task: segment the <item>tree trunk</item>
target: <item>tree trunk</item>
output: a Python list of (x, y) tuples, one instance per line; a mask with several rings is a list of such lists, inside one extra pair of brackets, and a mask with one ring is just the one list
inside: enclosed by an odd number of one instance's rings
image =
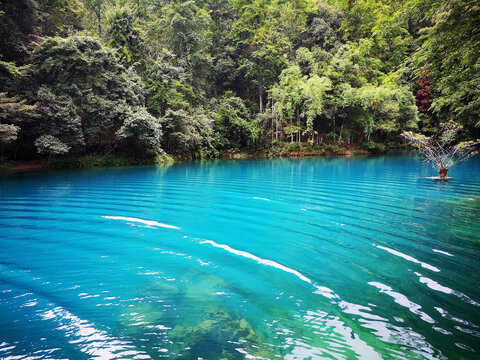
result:
[(300, 123), (299, 112), (299, 108), (297, 108), (296, 113), (297, 113), (296, 118), (297, 116), (297, 124), (298, 128), (297, 135), (297, 143), (300, 143)]
[(98, 30), (98, 34), (101, 39), (102, 37), (102, 31), (101, 20), (102, 16), (101, 11), (99, 8), (96, 13), (97, 18)]
[(263, 113), (263, 99), (262, 86), (263, 86), (262, 82), (262, 78), (260, 72), (261, 71), (258, 71), (257, 76), (258, 82), (259, 100), (259, 107), (260, 113)]
[(444, 180), (446, 180), (448, 171), (449, 169), (443, 167), (439, 167), (438, 171), (438, 175), (439, 179)]
[(335, 118), (333, 118), (333, 138), (335, 143), (336, 139), (336, 134), (335, 136), (336, 127)]
[(273, 143), (274, 135), (274, 101), (272, 97), (271, 104), (272, 115), (271, 122), (271, 139)]
[(278, 141), (279, 134), (278, 129), (278, 118), (276, 112), (275, 115), (275, 137)]

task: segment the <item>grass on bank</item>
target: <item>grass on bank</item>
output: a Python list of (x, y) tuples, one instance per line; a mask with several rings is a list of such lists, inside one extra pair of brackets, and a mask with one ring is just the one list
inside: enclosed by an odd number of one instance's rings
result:
[(144, 159), (112, 154), (103, 156), (95, 155), (90, 155), (61, 159), (53, 159), (48, 161), (44, 167), (52, 169), (75, 168), (107, 167), (140, 165), (159, 164), (168, 164), (173, 162), (173, 158), (168, 155), (159, 155), (153, 158)]
[(5, 173), (29, 171), (35, 171), (49, 169), (68, 169), (81, 168), (104, 167), (132, 166), (137, 165), (146, 165), (159, 164), (166, 165), (170, 164), (175, 160), (169, 155), (161, 155), (151, 158), (136, 158), (122, 155), (110, 154), (105, 156), (97, 155), (90, 155), (74, 157), (70, 157), (61, 159), (23, 161), (12, 161), (6, 160), (0, 161), (0, 173)]
[(374, 142), (368, 142), (358, 146), (354, 146), (340, 143), (332, 144), (325, 144), (294, 143), (279, 141), (274, 141), (270, 147), (249, 152), (231, 152), (223, 153), (220, 157), (236, 158), (257, 157), (261, 158), (266, 157), (301, 157), (320, 156), (343, 155), (355, 155), (376, 154), (384, 152), (387, 150), (387, 146), (383, 144)]
[[(166, 165), (173, 163), (176, 159), (180, 161), (189, 159), (178, 157), (174, 159), (171, 155), (165, 154), (150, 158), (137, 158), (129, 156), (116, 154), (110, 154), (108, 155), (89, 155), (59, 159), (43, 160), (35, 160), (23, 162), (19, 161), (0, 161), (0, 173), (42, 170), (47, 169), (62, 169), (127, 166), (161, 164)], [(353, 146), (345, 144), (324, 144), (294, 143), (279, 141), (273, 142), (271, 147), (255, 150), (247, 151), (233, 150), (219, 153), (213, 158), (229, 158), (233, 159), (250, 158), (287, 157), (303, 157), (337, 155), (360, 155), (381, 153), (388, 149), (384, 144), (372, 142), (365, 143), (360, 146)]]

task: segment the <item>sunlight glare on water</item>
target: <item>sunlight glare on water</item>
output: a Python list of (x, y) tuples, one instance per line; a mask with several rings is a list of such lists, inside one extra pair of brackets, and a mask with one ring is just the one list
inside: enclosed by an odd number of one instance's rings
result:
[(356, 359), (477, 359), (480, 355), (480, 159), (474, 158), (451, 169), (452, 181), (440, 182), (425, 178), (435, 172), (409, 153), (395, 153), (391, 155), (360, 158), (326, 158), (185, 162), (166, 167), (143, 167), (58, 171), (2, 176), (0, 182), (0, 359), (67, 359), (246, 359)]

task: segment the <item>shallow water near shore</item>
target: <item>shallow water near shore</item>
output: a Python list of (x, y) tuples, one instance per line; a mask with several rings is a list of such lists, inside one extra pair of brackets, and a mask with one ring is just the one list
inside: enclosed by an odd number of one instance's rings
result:
[(479, 359), (480, 346), (480, 156), (452, 168), (449, 182), (426, 179), (437, 174), (412, 153), (398, 153), (390, 155), (360, 158), (327, 158), (185, 162), (166, 167), (141, 167), (59, 171), (10, 175), (0, 179), (0, 358), (25, 359), (129, 359), (246, 359), (355, 359)]

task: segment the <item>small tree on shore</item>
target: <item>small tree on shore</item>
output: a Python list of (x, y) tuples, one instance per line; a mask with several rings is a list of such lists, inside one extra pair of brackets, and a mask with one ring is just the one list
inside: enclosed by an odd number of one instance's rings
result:
[(19, 127), (15, 125), (9, 124), (1, 124), (0, 122), (0, 160), (4, 159), (3, 158), (4, 150), (4, 146), (6, 146), (17, 140), (18, 133), (19, 131)]
[(62, 155), (68, 153), (70, 147), (65, 144), (55, 137), (50, 135), (44, 135), (37, 138), (34, 143), (38, 153), (42, 155), (47, 153), (49, 161), (52, 155)]
[(438, 170), (438, 178), (442, 180), (447, 179), (447, 174), (450, 168), (459, 162), (464, 161), (478, 153), (478, 147), (480, 140), (465, 141), (455, 144), (455, 139), (457, 135), (462, 128), (462, 126), (449, 120), (446, 124), (441, 125), (441, 130), (429, 137), (424, 135), (411, 132), (405, 132), (401, 134), (418, 152), (425, 156), (425, 161), (431, 164), (434, 168)]

